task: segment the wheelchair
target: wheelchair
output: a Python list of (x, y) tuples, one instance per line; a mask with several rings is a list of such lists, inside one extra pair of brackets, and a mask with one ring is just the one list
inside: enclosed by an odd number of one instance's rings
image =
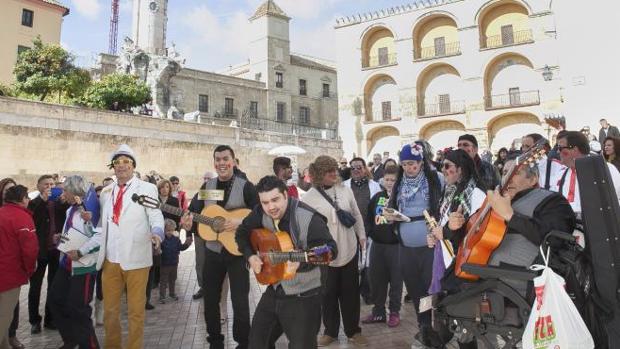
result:
[[(455, 293), (445, 292), (439, 295), (433, 308), (433, 326), (441, 338), (444, 346), (454, 335), (465, 342), (472, 340), (482, 344), (487, 348), (516, 348), (520, 342), (531, 311), (531, 307), (535, 298), (531, 281), (539, 274), (524, 267), (516, 267), (511, 265), (487, 266), (466, 264), (461, 268), (466, 272), (480, 276), (479, 282), (462, 282)], [(557, 231), (549, 232), (542, 243), (543, 250), (550, 249), (550, 268), (566, 279), (567, 291), (576, 304), (582, 303), (590, 281), (584, 271), (583, 248), (578, 243), (573, 235)], [(526, 289), (525, 294), (517, 289)]]

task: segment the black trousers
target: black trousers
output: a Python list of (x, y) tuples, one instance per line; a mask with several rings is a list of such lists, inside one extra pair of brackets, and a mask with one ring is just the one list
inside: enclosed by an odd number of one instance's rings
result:
[(360, 313), (359, 279), (358, 272), (358, 259), (356, 255), (352, 260), (343, 266), (339, 267), (328, 267), (322, 304), (323, 318), (323, 322), (325, 329), (325, 334), (334, 338), (338, 337), (340, 325), (340, 318), (342, 313), (342, 320), (346, 336), (350, 338), (355, 334), (362, 332), (359, 325)]
[(70, 271), (60, 268), (56, 273), (49, 298), (50, 307), (54, 317), (55, 324), (65, 344), (72, 346), (77, 346), (81, 349), (99, 348), (99, 346), (91, 318), (91, 311), (90, 302), (92, 301), (96, 277), (96, 273), (92, 273), (72, 276)]
[(204, 297), (204, 307), (208, 338), (211, 348), (224, 348), (224, 337), (221, 332), (220, 311), (219, 306), (223, 281), (228, 273), (229, 278), (231, 297), (234, 315), (233, 320), (233, 338), (238, 344), (237, 349), (247, 349), (250, 326), (249, 303), (248, 297), (249, 291), (249, 272), (246, 266), (246, 262), (242, 256), (235, 256), (229, 253), (224, 248), (220, 254), (206, 249), (203, 269)]
[(16, 337), (16, 332), (18, 328), (19, 322), (19, 302), (18, 302), (14, 309), (13, 318), (8, 331), (10, 339), (12, 337)]
[[(56, 271), (57, 271), (59, 262), (59, 251), (48, 251), (48, 257), (43, 259), (39, 258), (37, 261), (37, 267), (30, 279), (30, 286), (28, 294), (28, 301), (29, 321), (32, 325), (41, 323), (42, 319), (39, 313), (39, 309), (43, 279), (47, 270), (47, 294), (49, 295)], [(53, 317), (50, 311), (47, 300), (46, 300), (44, 316), (44, 324), (53, 324)]]
[(96, 299), (100, 301), (104, 300), (103, 299), (103, 294), (102, 279), (102, 275), (103, 271), (101, 270), (100, 269), (97, 273), (96, 282)]
[(317, 335), (320, 329), (321, 313), (320, 309), (321, 299), (321, 287), (298, 295), (285, 295), (281, 287), (276, 290), (270, 286), (261, 297), (254, 314), (250, 335), (250, 349), (268, 349), (275, 348), (275, 342), (283, 332), (288, 339), (290, 349), (313, 349), (317, 347)]
[(418, 324), (420, 330), (425, 327), (430, 328), (432, 324), (431, 321), (431, 310), (419, 314), (419, 307), (420, 299), (427, 296), (432, 276), (432, 266), (434, 255), (434, 250), (425, 246), (421, 247), (405, 247), (399, 244), (400, 248), (401, 271), (403, 279), (409, 295), (411, 296), (417, 316)]
[(373, 302), (374, 306), (372, 312), (376, 316), (386, 316), (385, 304), (388, 293), (388, 284), (389, 286), (389, 309), (390, 313), (399, 313), (401, 308), (402, 289), (403, 281), (400, 265), (400, 253), (399, 244), (382, 244), (373, 241), (369, 253), (370, 262), (369, 269), (369, 277), (373, 298)]

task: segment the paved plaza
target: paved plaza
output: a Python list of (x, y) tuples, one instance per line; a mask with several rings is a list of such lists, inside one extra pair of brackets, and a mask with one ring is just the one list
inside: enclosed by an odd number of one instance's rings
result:
[[(152, 349), (175, 348), (209, 348), (206, 339), (206, 328), (203, 315), (203, 301), (192, 300), (192, 296), (197, 289), (197, 284), (195, 272), (194, 251), (193, 246), (181, 254), (177, 284), (178, 301), (161, 305), (159, 301), (158, 289), (152, 290), (152, 302), (156, 309), (146, 312), (145, 337), (145, 348)], [(413, 315), (413, 307), (411, 303), (405, 303), (401, 312), (401, 325), (395, 329), (388, 328), (386, 324), (362, 325), (362, 331), (371, 344), (366, 348), (397, 349), (410, 348), (415, 332), (416, 322)], [(28, 286), (22, 287), (20, 299), (20, 321), (17, 337), (30, 349), (45, 349), (58, 348), (63, 344), (57, 331), (44, 329), (41, 334), (31, 335), (28, 320), (27, 298)], [(250, 307), (252, 315), (263, 289), (252, 276), (250, 294)], [(232, 320), (228, 320), (223, 327), (227, 334), (227, 348), (235, 348), (235, 343), (232, 339)], [(341, 336), (338, 344), (333, 344), (328, 348), (354, 348), (348, 342), (341, 329)], [(277, 349), (287, 348), (286, 338), (282, 337), (278, 342)], [(363, 304), (361, 313), (362, 317), (370, 313), (371, 307)], [(97, 330), (98, 338), (103, 345), (103, 327), (99, 326)], [(121, 321), (126, 335), (127, 323), (125, 315)], [(228, 304), (228, 314), (232, 315), (232, 308), (229, 297)], [(43, 315), (43, 302), (40, 309)], [(126, 316), (126, 306), (124, 312)]]

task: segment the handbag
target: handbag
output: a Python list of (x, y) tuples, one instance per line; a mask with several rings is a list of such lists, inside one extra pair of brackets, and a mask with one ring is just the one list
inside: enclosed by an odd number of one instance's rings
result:
[(323, 189), (317, 188), (323, 197), (335, 208), (338, 219), (342, 225), (343, 225), (347, 228), (350, 228), (354, 226), (356, 222), (356, 218), (349, 212), (341, 209), (334, 200), (331, 199)]

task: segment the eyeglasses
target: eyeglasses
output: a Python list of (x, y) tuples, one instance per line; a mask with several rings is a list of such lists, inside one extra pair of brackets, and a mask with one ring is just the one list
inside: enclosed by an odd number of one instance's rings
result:
[(134, 163), (134, 161), (130, 159), (116, 159), (112, 161), (112, 164), (115, 166), (123, 164), (123, 165), (132, 164)]
[(558, 146), (557, 148), (559, 152), (563, 151), (565, 149), (569, 149), (569, 150), (574, 148), (574, 146)]

